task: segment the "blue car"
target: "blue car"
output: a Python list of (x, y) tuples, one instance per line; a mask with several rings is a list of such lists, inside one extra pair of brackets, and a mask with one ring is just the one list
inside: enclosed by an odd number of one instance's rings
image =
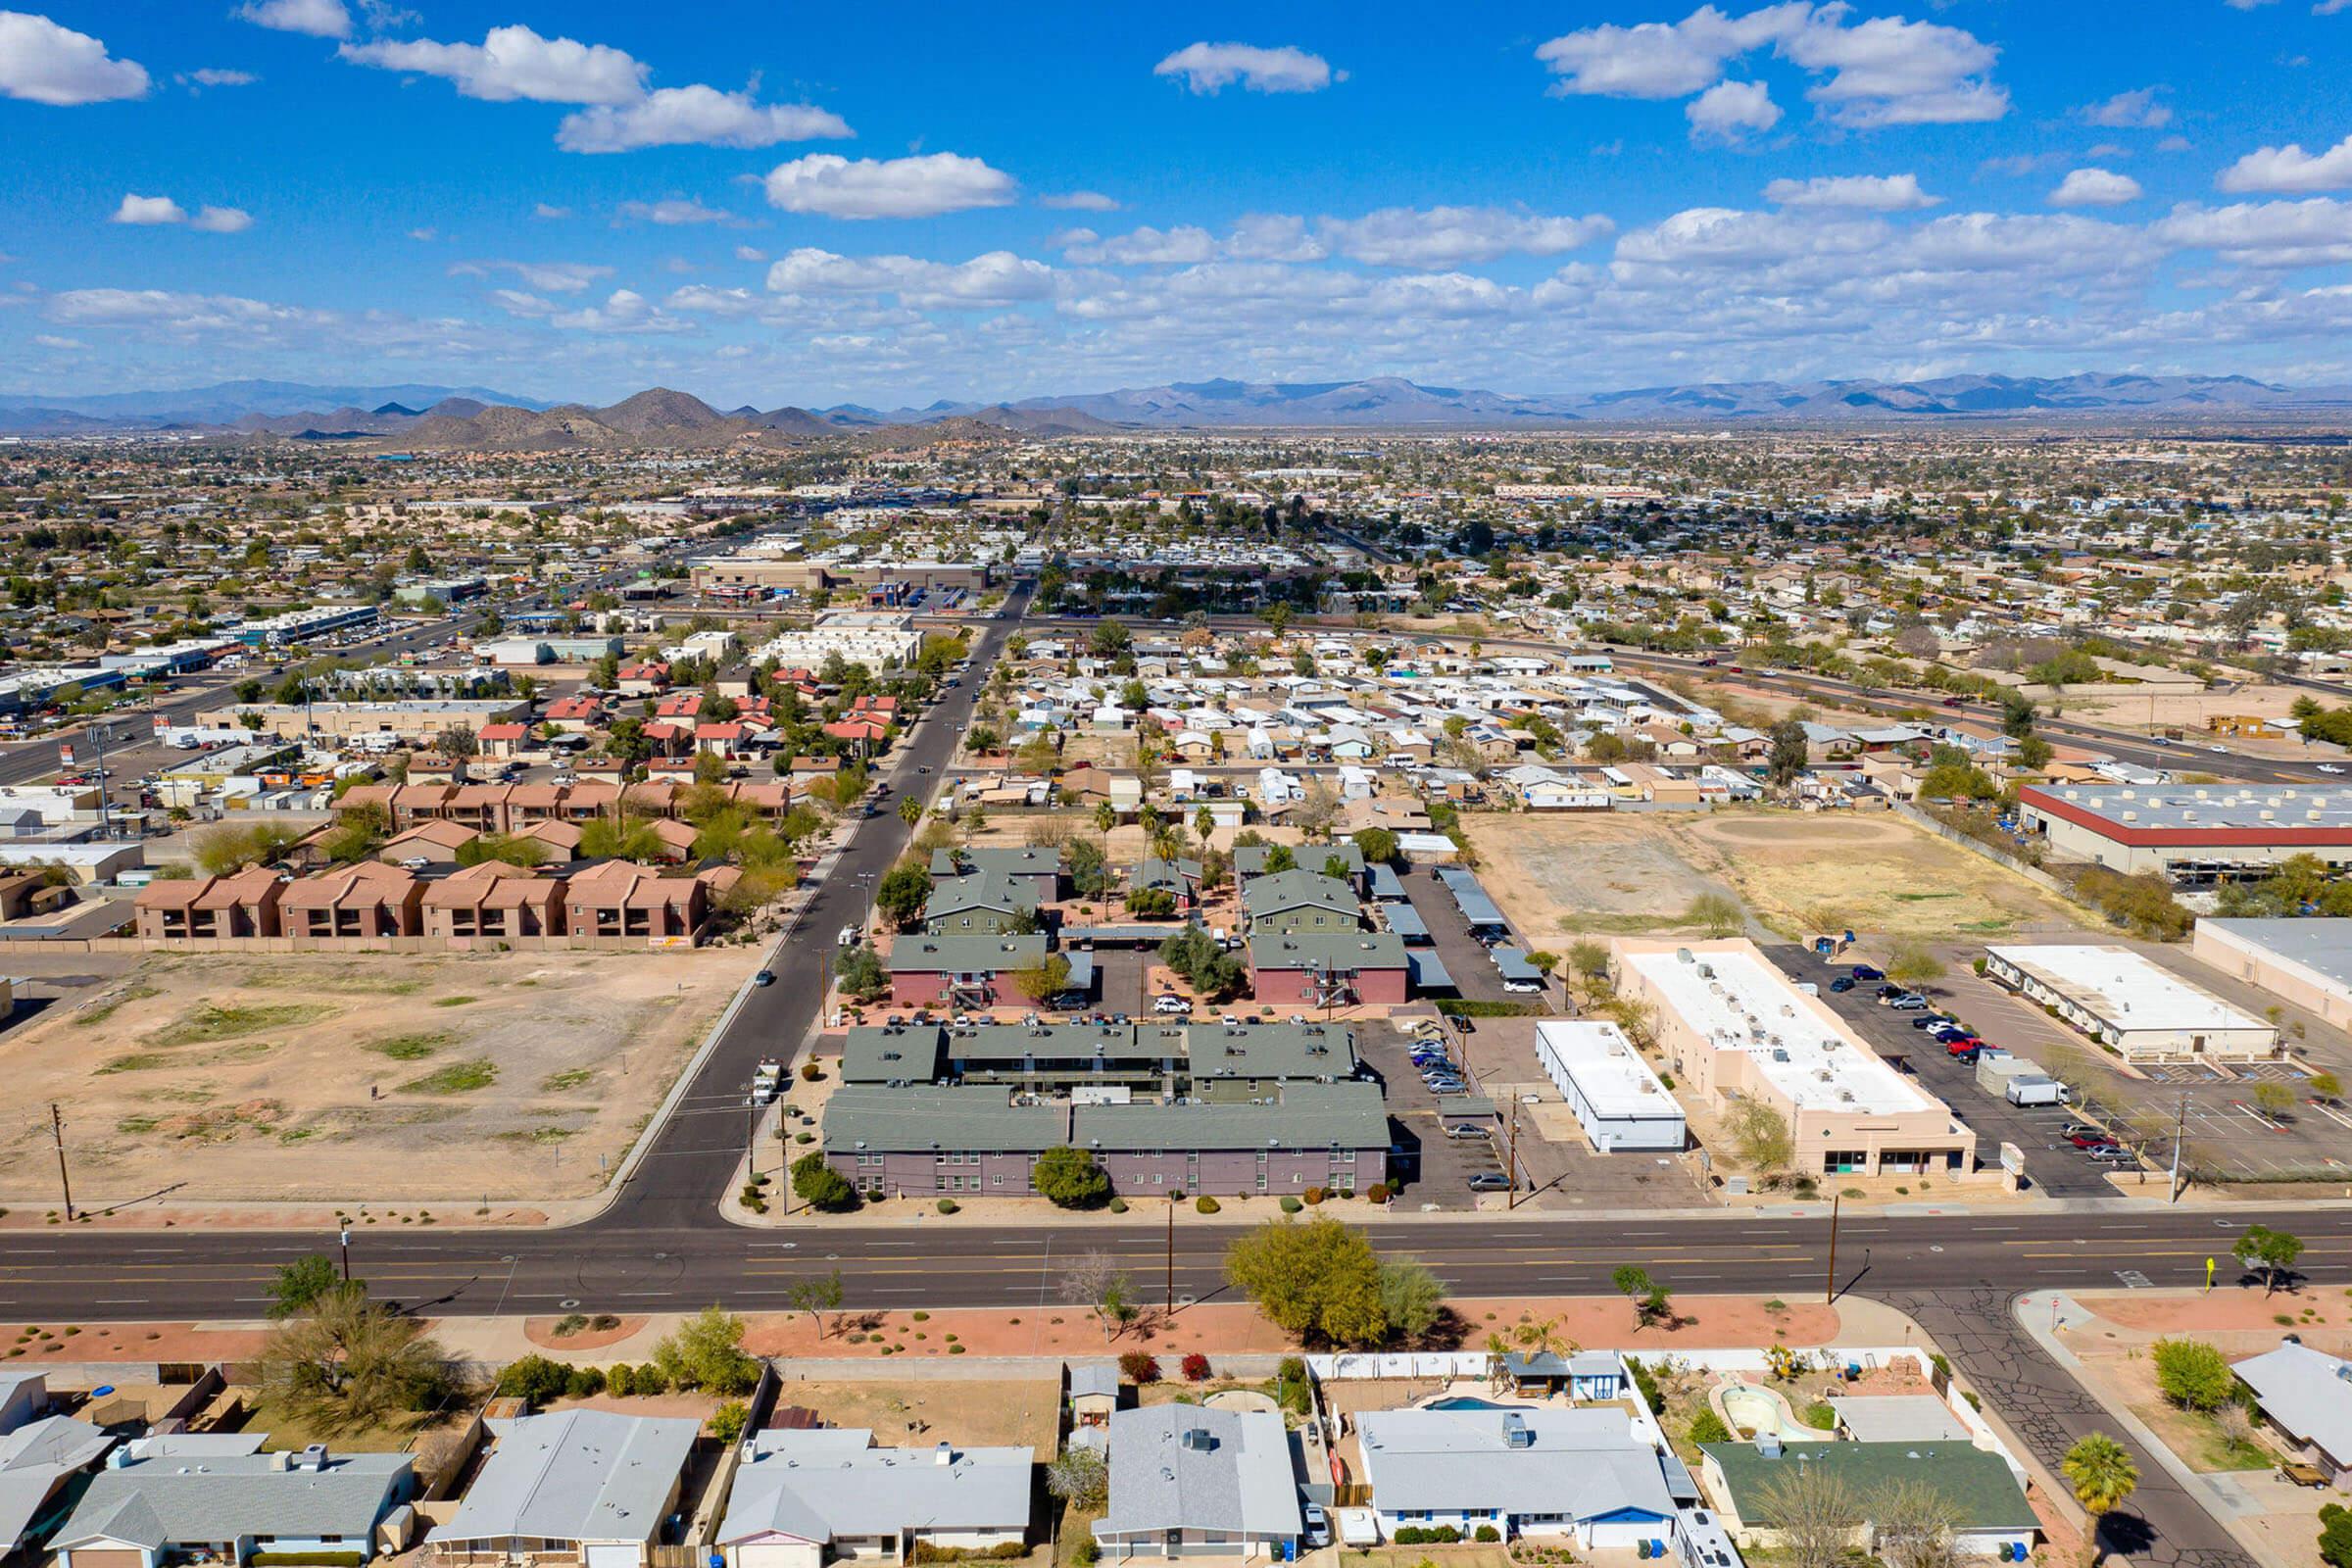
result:
[(1865, 964), (1853, 965), (1850, 972), (1853, 980), (1860, 982), (1881, 981), (1886, 978), (1884, 970)]
[(1830, 990), (1835, 993), (1843, 993), (1852, 991), (1857, 983), (1853, 978), (1841, 976), (1831, 981)]

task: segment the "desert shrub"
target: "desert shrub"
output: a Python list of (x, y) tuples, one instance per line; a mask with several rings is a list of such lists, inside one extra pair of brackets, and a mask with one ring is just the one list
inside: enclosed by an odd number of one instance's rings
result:
[(1181, 1373), (1187, 1381), (1198, 1382), (1206, 1380), (1210, 1375), (1210, 1364), (1206, 1355), (1197, 1350), (1184, 1355), (1180, 1364)]
[(1161, 1373), (1157, 1361), (1149, 1351), (1129, 1350), (1121, 1355), (1119, 1362), (1120, 1372), (1127, 1380), (1140, 1386), (1159, 1381)]
[(1731, 1442), (1733, 1435), (1722, 1418), (1712, 1408), (1699, 1411), (1691, 1422), (1689, 1437), (1693, 1445), (1718, 1444)]
[(1214, 1214), (1220, 1211), (1221, 1205), (1214, 1197), (1203, 1195), (1196, 1200), (1196, 1210), (1202, 1214)]

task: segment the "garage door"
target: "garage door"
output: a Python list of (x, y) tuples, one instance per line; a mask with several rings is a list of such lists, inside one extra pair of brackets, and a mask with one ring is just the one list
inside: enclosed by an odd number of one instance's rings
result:
[(135, 1548), (90, 1548), (77, 1549), (60, 1556), (67, 1560), (66, 1568), (144, 1568), (144, 1554)]
[(635, 1544), (589, 1544), (585, 1550), (585, 1568), (639, 1568), (642, 1561), (642, 1548)]
[(820, 1568), (823, 1550), (816, 1544), (796, 1542), (747, 1543), (736, 1549), (735, 1568)]

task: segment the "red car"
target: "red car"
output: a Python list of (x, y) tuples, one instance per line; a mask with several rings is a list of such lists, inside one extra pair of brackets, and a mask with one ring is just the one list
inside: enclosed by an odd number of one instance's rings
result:
[(1972, 1036), (1963, 1036), (1946, 1041), (1945, 1046), (1948, 1055), (1956, 1057), (1972, 1057), (1984, 1049), (1984, 1043), (1980, 1038)]
[(2072, 1135), (2068, 1140), (2075, 1148), (2086, 1151), (2119, 1147), (2115, 1139), (2102, 1133), (2084, 1132)]

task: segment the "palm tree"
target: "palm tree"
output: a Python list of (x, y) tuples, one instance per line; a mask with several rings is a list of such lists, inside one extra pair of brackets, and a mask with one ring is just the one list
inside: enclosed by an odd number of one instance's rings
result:
[(2129, 1452), (2118, 1441), (2104, 1433), (2094, 1432), (2076, 1443), (2066, 1453), (2060, 1466), (2081, 1504), (2091, 1517), (2090, 1562), (2094, 1568), (2104, 1554), (2099, 1533), (2102, 1518), (2129, 1498), (2135, 1489), (2139, 1473)]

